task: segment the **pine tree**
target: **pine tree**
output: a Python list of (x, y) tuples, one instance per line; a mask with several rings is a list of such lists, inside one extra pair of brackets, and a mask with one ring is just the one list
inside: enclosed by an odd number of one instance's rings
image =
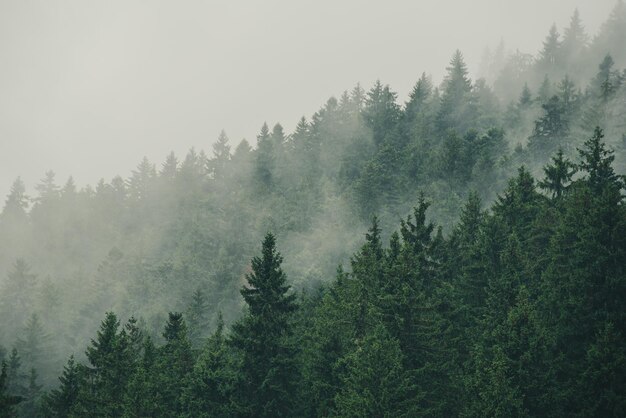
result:
[(156, 170), (154, 165), (149, 161), (147, 157), (144, 157), (141, 162), (135, 170), (133, 170), (131, 178), (128, 181), (128, 191), (130, 199), (135, 202), (145, 201), (148, 197), (151, 191), (153, 185), (153, 181), (156, 176)]
[(264, 123), (258, 136), (257, 137), (257, 143), (255, 167), (255, 179), (258, 183), (261, 190), (268, 191), (273, 187), (274, 180), (275, 158), (275, 145), (271, 138), (271, 137), (267, 123)]
[[(566, 198), (565, 209), (555, 230), (549, 250), (549, 263), (543, 275), (543, 284), (541, 298), (542, 315), (555, 336), (557, 350), (562, 353), (555, 362), (558, 380), (549, 394), (555, 399), (559, 399), (564, 414), (572, 414), (593, 404), (585, 404), (587, 392), (604, 368), (597, 361), (594, 346), (596, 338), (608, 324), (616, 324), (615, 335), (624, 335), (624, 302), (626, 295), (626, 284), (621, 262), (626, 256), (626, 225), (622, 203), (623, 197), (620, 191), (623, 187), (623, 182), (614, 172), (611, 164), (613, 156), (602, 141), (602, 132), (598, 127), (593, 137), (586, 141), (580, 151), (582, 178), (574, 182)], [(616, 389), (599, 386), (595, 395), (601, 398)], [(620, 401), (614, 398), (598, 408), (618, 408)], [(624, 387), (623, 382), (617, 381), (618, 387)]]
[(604, 136), (602, 129), (596, 126), (593, 136), (587, 140), (579, 151), (581, 157), (581, 161), (579, 166), (587, 175), (587, 181), (592, 190), (597, 193), (601, 192), (605, 187), (615, 187), (619, 190), (624, 185), (623, 180), (615, 174), (612, 164), (615, 158), (613, 151), (607, 149), (605, 143), (601, 141)]
[(80, 386), (82, 382), (78, 364), (74, 360), (73, 354), (68, 360), (59, 379), (61, 385), (44, 396), (42, 410), (44, 415), (56, 418), (62, 418), (69, 417), (72, 409), (77, 399)]
[(0, 317), (2, 317), (4, 323), (0, 335), (7, 339), (12, 338), (19, 332), (24, 319), (22, 316), (24, 312), (29, 312), (34, 304), (35, 289), (37, 284), (37, 276), (31, 272), (30, 266), (22, 259), (17, 259), (13, 265), (13, 269), (8, 274), (6, 279), (0, 289)]
[(55, 182), (55, 173), (50, 170), (45, 173), (45, 177), (41, 181), (36, 187), (39, 194), (37, 198), (36, 197), (36, 202), (41, 205), (53, 200), (59, 196), (59, 188)]
[(177, 158), (173, 151), (167, 155), (165, 162), (162, 165), (161, 171), (159, 173), (161, 177), (170, 180), (174, 179), (176, 176), (178, 171), (178, 167), (179, 163)]
[(19, 176), (14, 182), (11, 187), (9, 195), (7, 197), (2, 213), (3, 222), (9, 222), (24, 221), (26, 217), (26, 211), (28, 207), (28, 197), (26, 194), (25, 185)]
[(157, 416), (165, 417), (172, 416), (179, 416), (184, 410), (182, 398), (183, 389), (182, 385), (192, 371), (194, 361), (190, 343), (187, 334), (186, 324), (181, 313), (170, 313), (163, 334), (166, 344), (158, 349), (156, 364), (156, 399), (158, 399), (158, 411)]
[(242, 319), (233, 326), (230, 343), (241, 355), (241, 372), (243, 383), (238, 399), (245, 409), (244, 416), (272, 417), (289, 415), (295, 406), (293, 396), (297, 373), (294, 356), (294, 348), (291, 343), (291, 317), (296, 308), (295, 295), (289, 293), (290, 288), (286, 283), (286, 278), (281, 268), (282, 256), (276, 251), (276, 241), (274, 235), (268, 233), (263, 241), (261, 257), (253, 257), (251, 265), (252, 270), (246, 277), (248, 285), (240, 291), (249, 309)]
[(149, 336), (144, 339), (142, 346), (142, 356), (129, 380), (126, 392), (124, 395), (123, 416), (128, 418), (133, 417), (155, 417), (162, 416), (162, 411), (161, 400), (158, 389), (159, 382), (157, 378), (159, 372), (156, 364), (157, 350)]
[(24, 401), (19, 405), (18, 409), (21, 416), (31, 417), (35, 417), (41, 408), (41, 392), (42, 386), (37, 382), (38, 378), (38, 374), (34, 368), (31, 368), (28, 377), (28, 384), (24, 393)]
[(551, 78), (557, 75), (558, 68), (561, 68), (563, 55), (562, 44), (560, 39), (560, 35), (555, 24), (553, 24), (547, 36), (543, 42), (543, 48), (540, 52), (537, 61), (538, 70), (541, 75), (545, 75)]
[(585, 55), (589, 39), (586, 33), (580, 17), (578, 9), (575, 10), (570, 20), (569, 26), (565, 29), (563, 39), (561, 46), (564, 60), (570, 73), (574, 74), (580, 71), (582, 62), (581, 61)]
[(22, 354), (22, 356), (26, 363), (31, 366), (39, 369), (44, 355), (50, 355), (50, 349), (47, 345), (50, 337), (46, 334), (37, 314), (32, 314), (28, 321), (24, 331), (24, 337), (19, 339), (17, 343), (18, 349)]
[(236, 407), (231, 399), (235, 386), (235, 376), (224, 334), (224, 323), (220, 313), (216, 330), (204, 346), (186, 384), (183, 396), (184, 411), (183, 416), (188, 417), (229, 417), (235, 415)]
[(203, 292), (200, 288), (197, 288), (192, 295), (191, 301), (188, 306), (186, 317), (187, 319), (189, 340), (193, 348), (198, 348), (202, 346), (203, 340), (207, 334), (209, 310), (208, 308), (206, 299)]
[(559, 96), (554, 95), (544, 104), (542, 104), (543, 114), (539, 119), (535, 121), (533, 132), (529, 139), (528, 147), (534, 158), (540, 158), (541, 155), (550, 155), (556, 151), (559, 147), (564, 147), (568, 144), (566, 140), (570, 130), (569, 123), (563, 102)]
[(380, 146), (389, 132), (393, 130), (400, 117), (400, 108), (396, 102), (397, 94), (391, 90), (387, 84), (383, 86), (379, 79), (367, 94), (365, 101), (365, 106), (362, 112), (364, 119), (373, 132), (374, 143), (378, 146)]
[(22, 364), (20, 356), (17, 349), (14, 347), (11, 351), (8, 363), (7, 376), (6, 380), (7, 390), (10, 395), (16, 396), (23, 400), (27, 389), (26, 386), (26, 382), (27, 376), (22, 373), (21, 368)]
[(568, 158), (564, 156), (563, 150), (559, 148), (555, 156), (552, 157), (552, 162), (544, 167), (545, 178), (538, 183), (539, 187), (552, 194), (552, 199), (560, 199), (569, 187), (573, 176), (576, 172), (576, 166)]
[(472, 83), (468, 76), (468, 70), (461, 53), (458, 49), (453, 56), (449, 66), (447, 68), (447, 74), (444, 80), (442, 90), (441, 102), (437, 118), (437, 127), (440, 131), (440, 135), (447, 134), (448, 130), (455, 130), (462, 135), (474, 125), (477, 114), (476, 102), (472, 96)]
[(0, 418), (12, 418), (16, 416), (15, 414), (16, 412), (15, 408), (22, 400), (21, 396), (16, 396), (9, 393), (8, 382), (8, 365), (4, 360), (1, 362), (0, 383)]
[(342, 386), (335, 399), (336, 407), (331, 416), (350, 417), (403, 417), (416, 416), (415, 404), (408, 401), (409, 395), (413, 388), (410, 378), (403, 368), (402, 352), (397, 341), (389, 336), (382, 325), (378, 325), (358, 343), (356, 349), (341, 360), (341, 367), (344, 371), (341, 376)]
[(99, 417), (122, 416), (122, 411), (124, 394), (129, 376), (132, 372), (132, 365), (128, 359), (128, 342), (125, 332), (118, 332), (120, 323), (114, 313), (108, 312), (102, 322), (96, 338), (91, 340), (91, 344), (85, 352), (90, 365), (81, 367), (81, 374), (84, 374), (85, 382), (80, 387), (75, 406), (73, 410), (75, 414)]
[(226, 168), (232, 157), (230, 150), (229, 139), (224, 130), (222, 130), (218, 138), (217, 142), (213, 144), (213, 157), (208, 162), (209, 167), (208, 168), (209, 173), (216, 179), (224, 179), (226, 172)]

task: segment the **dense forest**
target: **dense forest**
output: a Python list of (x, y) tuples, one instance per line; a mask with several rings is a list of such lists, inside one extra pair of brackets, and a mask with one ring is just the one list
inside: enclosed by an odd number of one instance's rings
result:
[(397, 93), (380, 81), (366, 91), (359, 85), (328, 101), (311, 118), (302, 118), (290, 134), (279, 124), (262, 126), (253, 148), (245, 139), (234, 148), (223, 131), (208, 153), (192, 149), (181, 159), (172, 153), (158, 166), (144, 158), (128, 178), (117, 177), (79, 190), (71, 178), (59, 185), (52, 170), (46, 173), (31, 197), (19, 177), (14, 182), (0, 217), (0, 417), (283, 417), (626, 416), (626, 84), (626, 5), (620, 0), (597, 34), (590, 37), (576, 11), (562, 34), (553, 25), (537, 55), (506, 51), (502, 44), (486, 56), (481, 77), (472, 81), (460, 50), (453, 54), (441, 85), (422, 73), (405, 103), (398, 103)]

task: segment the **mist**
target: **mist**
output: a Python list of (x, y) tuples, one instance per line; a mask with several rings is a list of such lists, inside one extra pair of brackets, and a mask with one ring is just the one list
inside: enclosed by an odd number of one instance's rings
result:
[(86, 2), (6, 1), (0, 6), (0, 192), (5, 196), (0, 217), (0, 415), (23, 417), (141, 416), (298, 417), (345, 416), (619, 416), (624, 415), (626, 327), (626, 204), (626, 6), (623, 1), (480, 2), (389, 2), (385, 4), (271, 1), (260, 4), (232, 2)]
[(79, 1), (7, 0), (0, 4), (0, 193), (5, 197), (13, 180), (21, 175), (30, 192), (47, 170), (54, 170), (61, 181), (72, 175), (79, 187), (129, 172), (145, 155), (152, 161), (160, 161), (172, 150), (181, 156), (191, 147), (209, 149), (223, 128), (235, 143), (244, 138), (253, 144), (261, 124), (279, 122), (290, 132), (301, 116), (311, 116), (323, 102), (358, 83), (367, 88), (378, 78), (391, 85), (404, 101), (421, 72), (432, 75), (434, 81), (440, 83), (452, 52), (459, 48), (463, 52), (472, 76), (476, 78), (486, 46), (494, 49), (502, 40), (509, 49), (535, 54), (552, 22), (563, 28), (576, 7), (589, 34), (594, 34), (613, 6), (614, 0), (505, 2), (492, 0), (439, 2), (433, 1), (392, 1), (384, 6), (375, 2), (340, 1), (202, 2), (187, 2), (184, 7), (167, 1), (115, 1), (100, 5)]

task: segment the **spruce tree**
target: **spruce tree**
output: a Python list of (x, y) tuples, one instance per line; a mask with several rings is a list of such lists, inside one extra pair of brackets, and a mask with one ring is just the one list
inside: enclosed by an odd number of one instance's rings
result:
[(204, 346), (191, 374), (187, 380), (183, 395), (184, 412), (183, 416), (191, 418), (199, 417), (229, 417), (237, 414), (236, 400), (232, 398), (236, 383), (234, 370), (224, 334), (224, 324), (221, 314), (218, 319), (217, 329)]
[(241, 358), (240, 372), (242, 381), (238, 395), (238, 403), (242, 404), (245, 416), (271, 417), (288, 416), (295, 407), (293, 396), (298, 373), (295, 362), (295, 349), (291, 341), (291, 318), (296, 308), (295, 295), (289, 293), (290, 286), (286, 284), (286, 278), (281, 268), (282, 257), (276, 248), (276, 240), (273, 234), (268, 233), (263, 240), (261, 257), (253, 257), (251, 264), (251, 272), (246, 275), (247, 286), (243, 287), (241, 293), (248, 307), (247, 311), (242, 319), (233, 325), (231, 338), (228, 343), (237, 350)]
[(15, 408), (23, 399), (19, 396), (13, 395), (9, 393), (8, 382), (8, 366), (7, 362), (3, 360), (1, 363), (0, 382), (0, 418), (11, 418), (15, 417), (16, 410)]
[(45, 416), (57, 418), (65, 418), (70, 416), (70, 413), (77, 399), (79, 390), (82, 380), (79, 370), (78, 364), (74, 360), (73, 354), (68, 360), (59, 379), (60, 383), (59, 387), (54, 389), (45, 395), (44, 394), (42, 411)]
[(551, 193), (553, 199), (560, 199), (569, 187), (573, 176), (576, 172), (576, 166), (568, 158), (564, 156), (563, 150), (559, 149), (556, 154), (551, 160), (551, 164), (546, 165), (543, 170), (544, 170), (545, 178), (538, 183), (539, 187)]
[(157, 417), (179, 416), (184, 410), (182, 398), (184, 382), (192, 371), (194, 361), (190, 343), (188, 337), (186, 324), (181, 313), (170, 313), (162, 335), (166, 344), (158, 349), (156, 364), (156, 398), (158, 402), (158, 408)]
[(394, 338), (390, 337), (382, 325), (378, 325), (369, 332), (362, 341), (358, 341), (356, 349), (343, 358), (340, 367), (344, 370), (341, 377), (341, 388), (335, 398), (336, 407), (331, 416), (346, 417), (405, 417), (416, 416), (417, 412), (415, 404), (409, 401), (409, 395), (413, 389), (413, 384), (408, 374), (404, 371), (402, 355), (398, 342)]
[(132, 371), (132, 366), (128, 360), (127, 341), (125, 333), (119, 332), (120, 322), (114, 313), (108, 312), (102, 322), (96, 338), (91, 340), (91, 345), (86, 349), (86, 354), (89, 364), (80, 368), (85, 380), (81, 385), (73, 411), (79, 415), (88, 415), (96, 417), (122, 416), (123, 399), (129, 375)]

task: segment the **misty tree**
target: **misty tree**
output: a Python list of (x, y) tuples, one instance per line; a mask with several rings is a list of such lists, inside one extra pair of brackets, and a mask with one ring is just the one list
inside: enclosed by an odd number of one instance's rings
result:
[(42, 410), (46, 416), (61, 417), (69, 416), (76, 401), (80, 385), (82, 383), (79, 368), (72, 354), (67, 362), (59, 379), (60, 385), (48, 393), (44, 395)]
[(14, 263), (12, 269), (7, 275), (6, 279), (1, 287), (0, 298), (0, 315), (3, 319), (4, 323), (2, 334), (3, 338), (7, 338), (11, 335), (15, 336), (20, 328), (25, 318), (22, 316), (27, 312), (32, 312), (33, 303), (35, 298), (35, 290), (37, 283), (37, 276), (31, 272), (30, 266), (22, 259), (17, 259)]
[(1, 363), (0, 382), (0, 417), (7, 418), (13, 417), (15, 413), (15, 407), (22, 401), (21, 397), (10, 394), (8, 390), (8, 364), (3, 359)]
[(188, 334), (191, 345), (195, 348), (202, 346), (202, 343), (209, 325), (209, 308), (206, 299), (202, 290), (198, 287), (194, 292), (188, 305), (186, 315), (188, 327)]
[(225, 171), (232, 156), (230, 150), (229, 139), (225, 131), (222, 130), (218, 138), (217, 142), (213, 144), (213, 157), (208, 160), (208, 170), (215, 179), (223, 179), (226, 173)]
[(23, 222), (26, 218), (26, 211), (28, 208), (28, 197), (26, 194), (25, 185), (19, 176), (13, 183), (9, 194), (7, 197), (2, 213), (3, 224), (10, 224), (14, 222)]
[(437, 117), (437, 126), (441, 135), (446, 134), (450, 129), (455, 130), (462, 135), (475, 123), (476, 113), (476, 104), (475, 100), (472, 96), (472, 85), (462, 53), (458, 49), (453, 56), (448, 67), (446, 68), (447, 72), (442, 87), (441, 103)]
[(365, 105), (362, 112), (364, 119), (373, 131), (374, 143), (379, 146), (383, 143), (387, 134), (394, 128), (400, 117), (400, 109), (396, 102), (397, 93), (391, 91), (388, 85), (383, 86), (379, 79), (367, 93), (365, 100)]
[(569, 26), (565, 28), (561, 45), (563, 58), (565, 63), (571, 73), (579, 73), (581, 70), (581, 62), (580, 57), (585, 55), (587, 51), (589, 41), (589, 37), (586, 32), (579, 14), (578, 8), (577, 10), (576, 8), (570, 20)]
[(558, 75), (558, 70), (562, 64), (563, 55), (562, 44), (558, 30), (555, 24), (553, 24), (548, 34), (543, 42), (543, 47), (539, 54), (536, 64), (540, 73), (544, 74), (548, 77), (553, 78)]

